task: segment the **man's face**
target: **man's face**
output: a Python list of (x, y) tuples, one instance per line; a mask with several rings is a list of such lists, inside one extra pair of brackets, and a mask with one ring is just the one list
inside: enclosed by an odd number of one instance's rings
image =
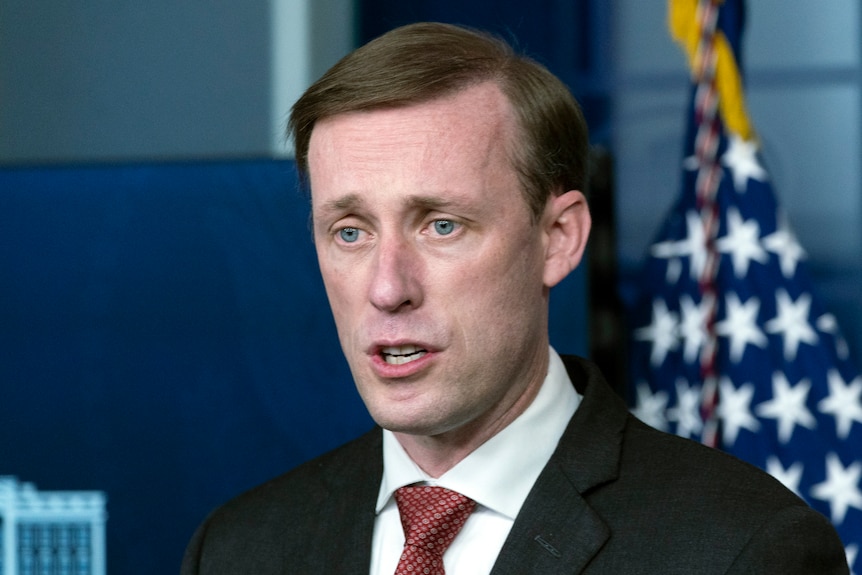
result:
[(515, 120), (509, 104), (494, 83), (484, 83), (445, 98), (408, 107), (343, 114), (320, 121), (314, 129), (308, 150), (315, 240), (320, 267), (344, 352), (360, 393), (373, 418), (384, 428), (409, 434), (435, 436), (456, 430), (475, 432), (499, 425), (527, 394), (536, 391), (547, 370), (547, 287), (542, 279), (548, 238), (544, 224), (532, 221), (506, 147), (513, 144)]

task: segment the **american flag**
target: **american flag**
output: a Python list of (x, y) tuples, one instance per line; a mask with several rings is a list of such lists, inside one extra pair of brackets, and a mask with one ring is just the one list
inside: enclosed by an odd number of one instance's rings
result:
[(765, 469), (832, 521), (844, 543), (849, 565), (862, 574), (862, 559), (856, 561), (862, 542), (862, 379), (853, 364), (836, 319), (816, 300), (805, 255), (777, 201), (759, 154), (759, 146), (745, 110), (738, 54), (743, 15), (742, 0), (669, 0), (671, 32), (687, 53), (693, 80), (689, 124), (683, 157), (681, 194), (650, 249), (635, 310), (631, 360), (634, 414), (652, 426), (715, 446)]

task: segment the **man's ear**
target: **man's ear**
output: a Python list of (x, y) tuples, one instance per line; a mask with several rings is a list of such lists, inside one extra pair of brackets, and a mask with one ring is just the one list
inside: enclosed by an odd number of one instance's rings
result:
[(591, 225), (591, 219), (586, 199), (583, 192), (572, 190), (550, 198), (543, 214), (543, 223), (546, 240), (544, 275), (544, 285), (549, 288), (560, 282), (573, 270), (578, 266), (582, 258), (587, 242)]

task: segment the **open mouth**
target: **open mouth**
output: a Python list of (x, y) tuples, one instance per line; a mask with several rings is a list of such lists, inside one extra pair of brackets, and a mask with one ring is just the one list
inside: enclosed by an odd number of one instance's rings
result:
[(380, 352), (381, 356), (386, 363), (390, 365), (402, 365), (417, 360), (426, 354), (427, 350), (414, 345), (405, 345), (401, 346), (392, 346), (381, 348)]

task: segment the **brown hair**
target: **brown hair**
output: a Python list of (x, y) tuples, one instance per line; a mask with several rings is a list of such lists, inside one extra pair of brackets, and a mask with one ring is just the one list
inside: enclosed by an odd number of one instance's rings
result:
[(506, 42), (488, 34), (453, 25), (436, 23), (417, 23), (394, 29), (344, 57), (307, 90), (292, 108), (287, 128), (294, 141), (297, 165), (303, 178), (308, 172), (308, 146), (315, 123), (321, 119), (349, 112), (404, 106), (431, 100), (486, 81), (495, 81), (511, 103), (520, 124), (521, 137), (510, 145), (514, 164), (519, 173), (528, 206), (536, 218), (542, 211), (549, 196), (574, 189), (584, 191), (587, 176), (588, 136), (586, 124), (578, 104), (564, 84), (544, 67), (528, 57), (516, 54)]

